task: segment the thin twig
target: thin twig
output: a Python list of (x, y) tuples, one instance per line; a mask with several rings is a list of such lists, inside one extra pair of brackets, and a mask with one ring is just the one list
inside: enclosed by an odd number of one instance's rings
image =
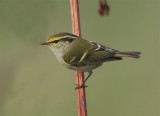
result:
[[(80, 36), (81, 34), (80, 28), (80, 24), (79, 11), (78, 0), (70, 0), (71, 12), (72, 26), (72, 30), (73, 34)], [(87, 116), (87, 111), (86, 98), (85, 87), (78, 89), (76, 89), (77, 98), (78, 112), (78, 116)], [(77, 86), (82, 84), (84, 80), (84, 73), (82, 72), (77, 71), (76, 74), (76, 84)]]

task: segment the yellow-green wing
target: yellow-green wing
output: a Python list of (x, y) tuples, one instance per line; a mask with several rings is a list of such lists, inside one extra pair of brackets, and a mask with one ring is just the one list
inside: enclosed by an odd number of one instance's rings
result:
[(83, 62), (85, 64), (92, 64), (101, 63), (109, 61), (119, 60), (123, 59), (120, 57), (116, 57), (114, 56), (118, 51), (102, 45), (94, 42), (91, 42), (92, 46), (93, 46), (91, 50), (89, 51), (87, 56), (86, 57)]

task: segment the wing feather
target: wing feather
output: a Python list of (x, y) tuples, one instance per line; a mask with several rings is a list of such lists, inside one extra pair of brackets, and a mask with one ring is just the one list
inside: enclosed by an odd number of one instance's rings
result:
[(115, 50), (100, 44), (90, 41), (90, 43), (91, 43), (93, 47), (92, 48), (88, 53), (88, 54), (85, 59), (84, 62), (89, 63), (102, 63), (107, 61), (120, 60), (123, 58), (119, 57), (115, 57), (114, 55), (118, 52), (120, 51)]

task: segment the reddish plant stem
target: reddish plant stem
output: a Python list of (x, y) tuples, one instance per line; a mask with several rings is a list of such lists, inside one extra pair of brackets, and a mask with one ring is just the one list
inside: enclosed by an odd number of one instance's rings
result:
[[(76, 35), (81, 36), (80, 23), (79, 11), (78, 0), (70, 0), (71, 11), (72, 27), (72, 33)], [(87, 116), (87, 110), (86, 99), (85, 86), (84, 88), (76, 89), (77, 99), (78, 116)], [(79, 71), (77, 71), (76, 74), (76, 84), (77, 86), (82, 84), (84, 80), (84, 73)]]

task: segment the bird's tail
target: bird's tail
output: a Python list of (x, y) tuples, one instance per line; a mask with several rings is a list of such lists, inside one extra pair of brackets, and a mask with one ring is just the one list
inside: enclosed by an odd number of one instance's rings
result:
[(133, 51), (129, 51), (131, 52), (118, 52), (113, 56), (118, 57), (126, 57), (139, 58), (141, 53), (142, 52)]

